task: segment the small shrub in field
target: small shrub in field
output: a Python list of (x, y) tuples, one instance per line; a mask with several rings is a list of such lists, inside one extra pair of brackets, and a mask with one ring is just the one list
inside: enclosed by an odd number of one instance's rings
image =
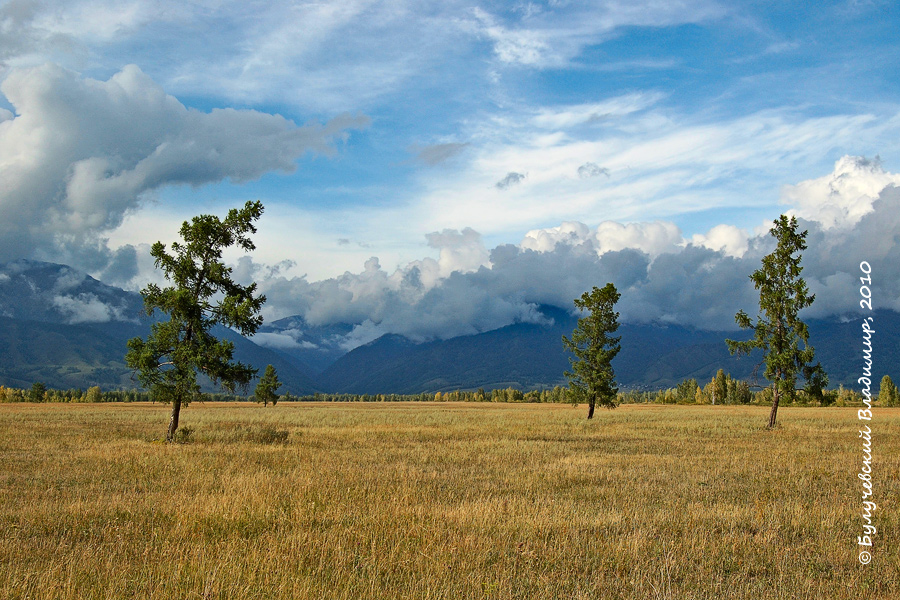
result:
[(182, 427), (177, 430), (173, 439), (174, 443), (180, 443), (184, 444), (189, 443), (193, 440), (194, 429), (190, 427)]

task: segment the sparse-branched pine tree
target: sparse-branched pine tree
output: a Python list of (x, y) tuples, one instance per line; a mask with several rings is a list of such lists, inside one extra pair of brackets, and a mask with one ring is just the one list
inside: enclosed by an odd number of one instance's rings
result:
[(608, 283), (602, 289), (595, 287), (574, 301), (575, 306), (583, 311), (587, 311), (588, 315), (579, 319), (571, 338), (563, 337), (564, 347), (575, 355), (569, 359), (573, 370), (564, 372), (570, 383), (570, 388), (575, 402), (587, 401), (589, 409), (587, 419), (593, 418), (596, 403), (611, 409), (616, 407), (618, 390), (611, 362), (621, 349), (619, 336), (612, 336), (619, 329), (618, 313), (613, 310), (620, 297), (613, 283)]
[(265, 408), (270, 401), (275, 407), (279, 397), (277, 393), (278, 388), (282, 385), (278, 378), (276, 370), (273, 365), (269, 364), (266, 368), (263, 376), (260, 380), (255, 389), (254, 394), (257, 402), (263, 402)]
[(900, 402), (900, 392), (895, 385), (889, 375), (885, 375), (881, 380), (878, 398), (880, 405), (885, 406), (897, 406)]
[(262, 203), (248, 201), (243, 209), (231, 209), (224, 220), (212, 215), (200, 215), (183, 224), (180, 231), (183, 242), (173, 242), (170, 255), (161, 241), (153, 245), (151, 254), (171, 286), (163, 288), (151, 283), (142, 292), (146, 314), (153, 315), (157, 310), (169, 316), (169, 320), (154, 323), (147, 339), (133, 338), (128, 342), (127, 365), (136, 372), (141, 385), (149, 389), (153, 400), (172, 403), (172, 411), (166, 439), (172, 442), (179, 424), (180, 408), (199, 396), (198, 371), (233, 394), (236, 386), (246, 387), (257, 372), (255, 368), (233, 360), (234, 343), (217, 339), (210, 331), (220, 325), (233, 329), (246, 336), (254, 333), (262, 323), (260, 311), (266, 297), (256, 294), (256, 283), (244, 287), (232, 281), (231, 270), (222, 260), (222, 251), (234, 245), (248, 252), (256, 248), (248, 235), (257, 232), (254, 223), (263, 213)]
[(797, 218), (782, 215), (775, 222), (771, 234), (777, 241), (776, 249), (762, 259), (762, 267), (750, 276), (759, 294), (759, 313), (755, 326), (743, 309), (736, 314), (736, 321), (741, 328), (754, 330), (754, 337), (747, 341), (725, 340), (731, 353), (748, 354), (758, 349), (762, 351), (765, 368), (764, 376), (772, 382), (772, 408), (768, 424), (769, 429), (775, 426), (779, 400), (783, 397), (793, 398), (798, 378), (802, 375), (806, 383), (805, 389), (810, 396), (819, 398), (828, 379), (820, 364), (812, 365), (815, 350), (808, 343), (808, 326), (798, 318), (799, 311), (813, 304), (815, 296), (808, 294), (807, 284), (801, 276), (801, 252), (807, 248), (805, 241), (807, 232), (797, 232)]

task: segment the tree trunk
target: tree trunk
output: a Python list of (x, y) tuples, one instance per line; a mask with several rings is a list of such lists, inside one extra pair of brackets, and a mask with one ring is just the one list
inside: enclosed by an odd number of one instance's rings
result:
[(589, 401), (589, 410), (587, 418), (592, 420), (594, 412), (595, 408), (595, 402), (591, 401), (590, 403)]
[(180, 397), (173, 401), (173, 405), (170, 422), (166, 439), (168, 443), (174, 441), (175, 432), (178, 428), (181, 405)]
[(779, 391), (776, 382), (773, 386), (773, 400), (772, 409), (770, 415), (768, 426), (771, 429), (775, 427), (776, 417), (779, 401)]

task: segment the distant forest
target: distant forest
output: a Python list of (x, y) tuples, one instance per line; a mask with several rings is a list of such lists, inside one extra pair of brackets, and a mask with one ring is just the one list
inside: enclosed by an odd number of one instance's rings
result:
[[(409, 394), (342, 394), (320, 393), (300, 396), (285, 394), (278, 397), (278, 402), (478, 402), (575, 404), (567, 387), (557, 386), (552, 388), (526, 391), (512, 388)], [(721, 371), (703, 386), (694, 379), (686, 379), (676, 387), (654, 391), (620, 391), (617, 398), (619, 404), (636, 404), (643, 403), (696, 405), (771, 405), (772, 393), (770, 386), (754, 392), (746, 381), (736, 379)], [(103, 390), (96, 386), (86, 389), (51, 390), (38, 382), (28, 389), (0, 386), (0, 403), (27, 402), (49, 403), (152, 402), (150, 392), (134, 390)], [(803, 406), (860, 406), (863, 399), (861, 393), (841, 387), (825, 391), (821, 400), (815, 400), (798, 391), (786, 405)], [(206, 402), (238, 402), (255, 401), (254, 396), (219, 393), (203, 393), (197, 401)], [(898, 405), (897, 393), (890, 378), (886, 375), (881, 387), (890, 391), (879, 395), (880, 405)]]

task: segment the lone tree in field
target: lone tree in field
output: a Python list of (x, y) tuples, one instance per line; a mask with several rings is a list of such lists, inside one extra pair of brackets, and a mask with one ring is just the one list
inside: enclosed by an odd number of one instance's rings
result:
[(166, 439), (172, 441), (178, 428), (180, 409), (199, 397), (198, 371), (233, 394), (237, 386), (246, 387), (258, 371), (233, 359), (234, 343), (217, 339), (210, 331), (219, 325), (234, 329), (246, 336), (254, 333), (262, 323), (260, 311), (266, 297), (255, 294), (256, 284), (241, 287), (231, 279), (231, 269), (222, 262), (222, 250), (236, 245), (247, 252), (256, 248), (248, 235), (257, 232), (254, 223), (263, 212), (262, 203), (249, 201), (242, 209), (231, 209), (224, 220), (212, 215), (200, 215), (183, 224), (180, 231), (183, 243), (173, 242), (170, 255), (161, 241), (154, 244), (151, 251), (155, 264), (173, 285), (163, 288), (151, 283), (142, 292), (146, 314), (151, 315), (157, 310), (168, 315), (170, 320), (155, 322), (147, 339), (133, 338), (128, 342), (127, 365), (136, 372), (141, 385), (148, 388), (154, 400), (172, 403), (172, 411)]
[(281, 386), (281, 382), (278, 380), (277, 373), (273, 365), (269, 364), (266, 368), (263, 376), (260, 380), (255, 389), (254, 394), (257, 402), (263, 402), (265, 408), (270, 401), (275, 407), (279, 397), (276, 390)]
[(805, 379), (807, 392), (814, 396), (820, 396), (828, 380), (820, 364), (811, 365), (814, 358), (814, 348), (808, 345), (808, 327), (797, 316), (799, 311), (813, 304), (815, 296), (809, 295), (807, 285), (801, 276), (801, 251), (806, 249), (806, 231), (798, 233), (796, 218), (782, 215), (775, 222), (770, 234), (778, 240), (776, 250), (762, 259), (762, 267), (749, 276), (760, 294), (760, 312), (755, 325), (743, 310), (737, 313), (735, 319), (740, 328), (755, 330), (753, 339), (746, 341), (725, 340), (731, 353), (748, 354), (757, 349), (763, 350), (764, 376), (772, 382), (773, 401), (768, 426), (772, 429), (776, 423), (777, 410), (782, 396), (793, 398), (799, 374)]
[(620, 296), (612, 282), (601, 289), (595, 287), (574, 301), (575, 306), (583, 311), (589, 311), (588, 316), (580, 318), (571, 338), (562, 337), (564, 347), (576, 356), (571, 357), (572, 371), (566, 371), (565, 375), (569, 378), (571, 390), (578, 401), (587, 401), (589, 408), (588, 419), (592, 418), (597, 403), (608, 408), (615, 408), (617, 404), (617, 387), (611, 362), (620, 350), (620, 337), (612, 337), (619, 327), (618, 314), (613, 309)]

